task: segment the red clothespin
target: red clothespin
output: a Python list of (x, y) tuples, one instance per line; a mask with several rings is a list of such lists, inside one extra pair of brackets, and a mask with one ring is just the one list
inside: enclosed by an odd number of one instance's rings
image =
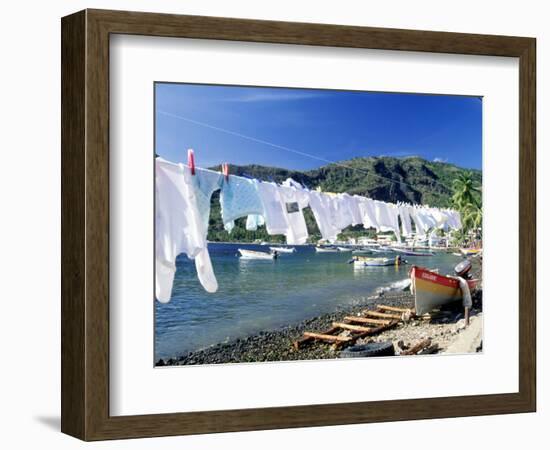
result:
[(228, 181), (229, 181), (229, 164), (227, 163), (223, 163), (222, 166), (222, 172), (225, 177), (225, 180)]
[(188, 149), (188, 165), (190, 168), (192, 176), (193, 175), (195, 175), (195, 163), (194, 152), (192, 149)]

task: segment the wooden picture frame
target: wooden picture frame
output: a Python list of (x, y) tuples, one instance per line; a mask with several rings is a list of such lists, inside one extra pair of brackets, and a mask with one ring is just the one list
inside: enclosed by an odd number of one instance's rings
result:
[[(528, 38), (344, 26), (99, 10), (86, 10), (62, 18), (62, 387), (62, 432), (86, 440), (95, 440), (286, 428), (526, 412), (536, 411), (536, 210), (535, 39)], [(519, 337), (519, 389), (517, 393), (298, 406), (116, 417), (109, 415), (109, 36), (116, 33), (157, 36), (375, 49), (513, 57), (519, 58), (520, 100), (519, 105), (520, 129), (519, 150), (520, 183), (519, 194)]]

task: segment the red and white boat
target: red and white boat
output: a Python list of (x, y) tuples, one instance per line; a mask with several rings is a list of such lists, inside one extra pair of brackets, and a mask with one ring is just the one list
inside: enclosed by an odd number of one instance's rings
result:
[[(415, 296), (415, 310), (417, 315), (421, 315), (427, 313), (436, 308), (463, 299), (463, 293), (456, 277), (445, 276), (421, 267), (413, 266), (410, 272), (411, 284), (411, 290)], [(474, 289), (477, 285), (479, 281), (478, 279), (467, 280), (470, 290)]]

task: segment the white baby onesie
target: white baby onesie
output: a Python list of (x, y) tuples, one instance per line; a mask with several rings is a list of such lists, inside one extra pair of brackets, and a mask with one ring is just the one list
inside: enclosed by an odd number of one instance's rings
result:
[[(207, 292), (216, 292), (218, 288), (209, 255), (206, 241), (209, 207), (206, 197), (208, 192), (215, 188), (216, 181), (214, 172), (207, 173), (202, 180), (202, 191), (200, 185), (201, 178), (198, 170), (195, 176), (191, 175), (189, 168), (181, 164), (175, 164), (157, 157), (155, 167), (155, 193), (156, 197), (155, 212), (155, 288), (157, 300), (163, 303), (170, 302), (174, 277), (176, 270), (176, 257), (183, 252), (190, 258), (194, 259), (199, 280)], [(204, 187), (209, 184), (208, 190)]]

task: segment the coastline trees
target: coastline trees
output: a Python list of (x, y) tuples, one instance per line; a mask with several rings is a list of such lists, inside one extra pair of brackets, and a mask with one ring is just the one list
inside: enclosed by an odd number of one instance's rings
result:
[(467, 244), (468, 241), (477, 240), (482, 238), (482, 222), (483, 218), (481, 192), (481, 186), (475, 184), (471, 173), (464, 172), (459, 174), (452, 184), (453, 188), (453, 193), (451, 199), (451, 205), (460, 212), (462, 221), (463, 229), (458, 233), (454, 235), (459, 244)]

